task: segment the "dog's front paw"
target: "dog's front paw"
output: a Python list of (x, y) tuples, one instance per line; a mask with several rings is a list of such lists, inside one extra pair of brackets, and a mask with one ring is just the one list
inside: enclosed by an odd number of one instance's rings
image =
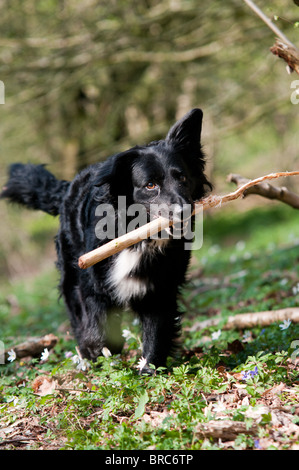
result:
[(147, 359), (143, 357), (141, 357), (138, 362), (137, 367), (139, 375), (154, 375), (155, 371), (155, 369), (149, 365)]
[(140, 370), (139, 371), (139, 375), (145, 376), (146, 375), (151, 376), (155, 374), (155, 370), (153, 368), (145, 366), (145, 367)]

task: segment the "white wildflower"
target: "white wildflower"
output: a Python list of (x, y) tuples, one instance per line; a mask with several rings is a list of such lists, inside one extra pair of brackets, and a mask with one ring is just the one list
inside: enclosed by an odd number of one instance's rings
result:
[(143, 357), (141, 357), (138, 362), (137, 366), (136, 366), (138, 370), (142, 370), (146, 365), (147, 364), (147, 360)]
[(246, 245), (245, 242), (240, 240), (240, 242), (239, 240), (236, 244), (236, 250), (238, 251), (242, 251), (244, 250)]
[(11, 362), (13, 362), (16, 358), (16, 354), (14, 350), (12, 348), (9, 352), (8, 350), (8, 356), (7, 360)]
[(293, 295), (297, 295), (299, 292), (299, 283), (297, 283), (292, 289), (292, 291)]
[(108, 358), (108, 357), (112, 356), (112, 355), (111, 351), (106, 347), (103, 347), (101, 351), (104, 357)]
[(226, 411), (226, 407), (222, 400), (220, 402), (218, 399), (218, 402), (212, 405), (212, 409), (217, 413), (222, 413), (220, 412)]
[(87, 370), (90, 366), (89, 362), (85, 359), (79, 356), (80, 355), (75, 355), (71, 358), (73, 363), (73, 364), (77, 364), (76, 369), (79, 370), (83, 371)]
[(219, 338), (221, 334), (221, 330), (219, 330), (217, 331), (212, 333), (211, 338), (212, 336), (212, 340), (216, 340), (219, 339)]
[(79, 364), (80, 360), (81, 360), (79, 356), (80, 355), (73, 355), (72, 358), (71, 357), (73, 363), (75, 364)]
[(208, 251), (209, 255), (213, 255), (211, 256), (218, 254), (220, 251), (220, 246), (218, 245), (214, 245), (210, 247)]
[(9, 403), (13, 403), (13, 406), (16, 406), (19, 400), (18, 397), (14, 396), (10, 398), (6, 401)]
[(279, 323), (279, 326), (281, 330), (285, 330), (290, 326), (291, 322), (291, 320), (290, 319), (286, 319), (288, 320), (284, 320), (280, 325)]
[(46, 348), (45, 348), (41, 355), (41, 361), (46, 361), (48, 359), (49, 355), (49, 350)]
[(243, 335), (243, 340), (244, 342), (248, 342), (252, 339), (252, 335), (251, 331), (245, 331), (245, 333)]
[(80, 359), (80, 361), (77, 366), (76, 369), (79, 370), (83, 371), (87, 370), (90, 366), (89, 362), (85, 359)]
[(128, 329), (124, 329), (122, 332), (122, 336), (126, 339), (124, 340), (130, 340), (128, 339), (132, 338), (132, 334), (130, 330)]
[(230, 259), (230, 263), (235, 263), (237, 260), (237, 256), (233, 254), (232, 254), (229, 259)]

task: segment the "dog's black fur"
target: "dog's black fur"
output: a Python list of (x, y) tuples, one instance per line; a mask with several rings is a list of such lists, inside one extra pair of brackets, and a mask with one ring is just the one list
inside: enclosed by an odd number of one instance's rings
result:
[[(169, 241), (145, 240), (85, 270), (81, 270), (77, 265), (79, 256), (107, 242), (104, 236), (101, 241), (95, 234), (96, 225), (100, 218), (95, 216), (98, 204), (112, 204), (116, 209), (118, 196), (126, 196), (126, 204), (140, 203), (149, 211), (151, 204), (177, 205), (179, 217), (183, 204), (192, 204), (204, 196), (207, 188), (211, 186), (204, 174), (204, 158), (201, 148), (200, 139), (202, 120), (202, 111), (194, 108), (172, 127), (164, 140), (153, 142), (146, 146), (137, 146), (125, 152), (113, 156), (104, 162), (93, 165), (79, 173), (72, 182), (59, 181), (41, 165), (30, 165), (15, 164), (10, 167), (9, 179), (0, 196), (34, 209), (40, 209), (53, 215), (60, 215), (60, 227), (56, 240), (59, 269), (61, 273), (60, 288), (68, 310), (71, 322), (82, 356), (94, 360), (101, 354), (103, 347), (108, 346), (114, 352), (120, 346), (108, 342), (109, 330), (117, 328), (109, 319), (118, 317), (110, 314), (117, 307), (129, 307), (141, 318), (143, 334), (143, 355), (147, 362), (142, 372), (149, 372), (148, 365), (164, 366), (167, 357), (172, 351), (180, 330), (180, 315), (177, 305), (177, 297), (180, 286), (184, 283), (191, 251), (184, 249), (185, 238), (170, 237)], [(161, 212), (150, 215), (157, 217)]]

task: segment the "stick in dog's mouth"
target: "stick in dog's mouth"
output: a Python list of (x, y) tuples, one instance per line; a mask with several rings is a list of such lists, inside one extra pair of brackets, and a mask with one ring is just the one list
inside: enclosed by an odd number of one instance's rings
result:
[[(135, 244), (155, 234), (160, 231), (168, 229), (174, 222), (170, 219), (162, 217), (158, 217), (150, 222), (124, 235), (109, 242), (90, 252), (83, 255), (79, 258), (78, 264), (81, 269), (85, 269)], [(193, 213), (193, 215), (203, 210), (215, 207), (219, 207), (223, 204), (239, 198), (248, 188), (257, 184), (267, 179), (274, 179), (288, 176), (299, 175), (299, 171), (293, 171), (291, 172), (282, 172), (272, 173), (252, 180), (241, 186), (233, 192), (223, 196), (211, 195), (195, 203)]]

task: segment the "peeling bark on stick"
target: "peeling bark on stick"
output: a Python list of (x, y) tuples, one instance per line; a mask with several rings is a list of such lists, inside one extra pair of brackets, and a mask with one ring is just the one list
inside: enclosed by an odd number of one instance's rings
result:
[[(299, 209), (299, 196), (295, 193), (289, 190), (285, 187), (275, 187), (271, 185), (267, 182), (263, 182), (258, 184), (247, 189), (244, 193), (244, 197), (245, 197), (251, 194), (259, 195), (266, 198), (279, 201), (289, 205), (295, 209)], [(226, 181), (234, 183), (239, 187), (243, 186), (245, 184), (251, 180), (237, 174), (229, 174)]]
[(230, 420), (212, 420), (206, 423), (202, 423), (198, 424), (195, 431), (199, 436), (204, 437), (211, 437), (216, 439), (229, 440), (227, 441), (233, 440), (240, 434), (255, 435), (258, 429), (255, 423), (249, 428), (247, 426), (245, 422), (241, 422)]
[[(252, 328), (256, 326), (268, 326), (275, 322), (282, 322), (285, 320), (290, 320), (295, 323), (299, 323), (299, 307), (295, 307), (293, 308), (289, 308), (277, 310), (270, 311), (266, 311), (250, 313), (244, 313), (229, 317), (226, 323), (222, 328), (223, 330)], [(216, 326), (223, 321), (223, 318), (213, 318), (213, 319), (200, 322), (194, 324), (190, 329), (190, 331), (194, 331), (204, 329), (212, 326)]]
[(290, 45), (286, 44), (279, 40), (276, 40), (276, 42), (270, 49), (271, 52), (284, 60), (288, 65), (289, 68), (290, 66), (290, 71), (296, 71), (297, 74), (299, 74), (299, 51), (297, 48), (293, 47)]

